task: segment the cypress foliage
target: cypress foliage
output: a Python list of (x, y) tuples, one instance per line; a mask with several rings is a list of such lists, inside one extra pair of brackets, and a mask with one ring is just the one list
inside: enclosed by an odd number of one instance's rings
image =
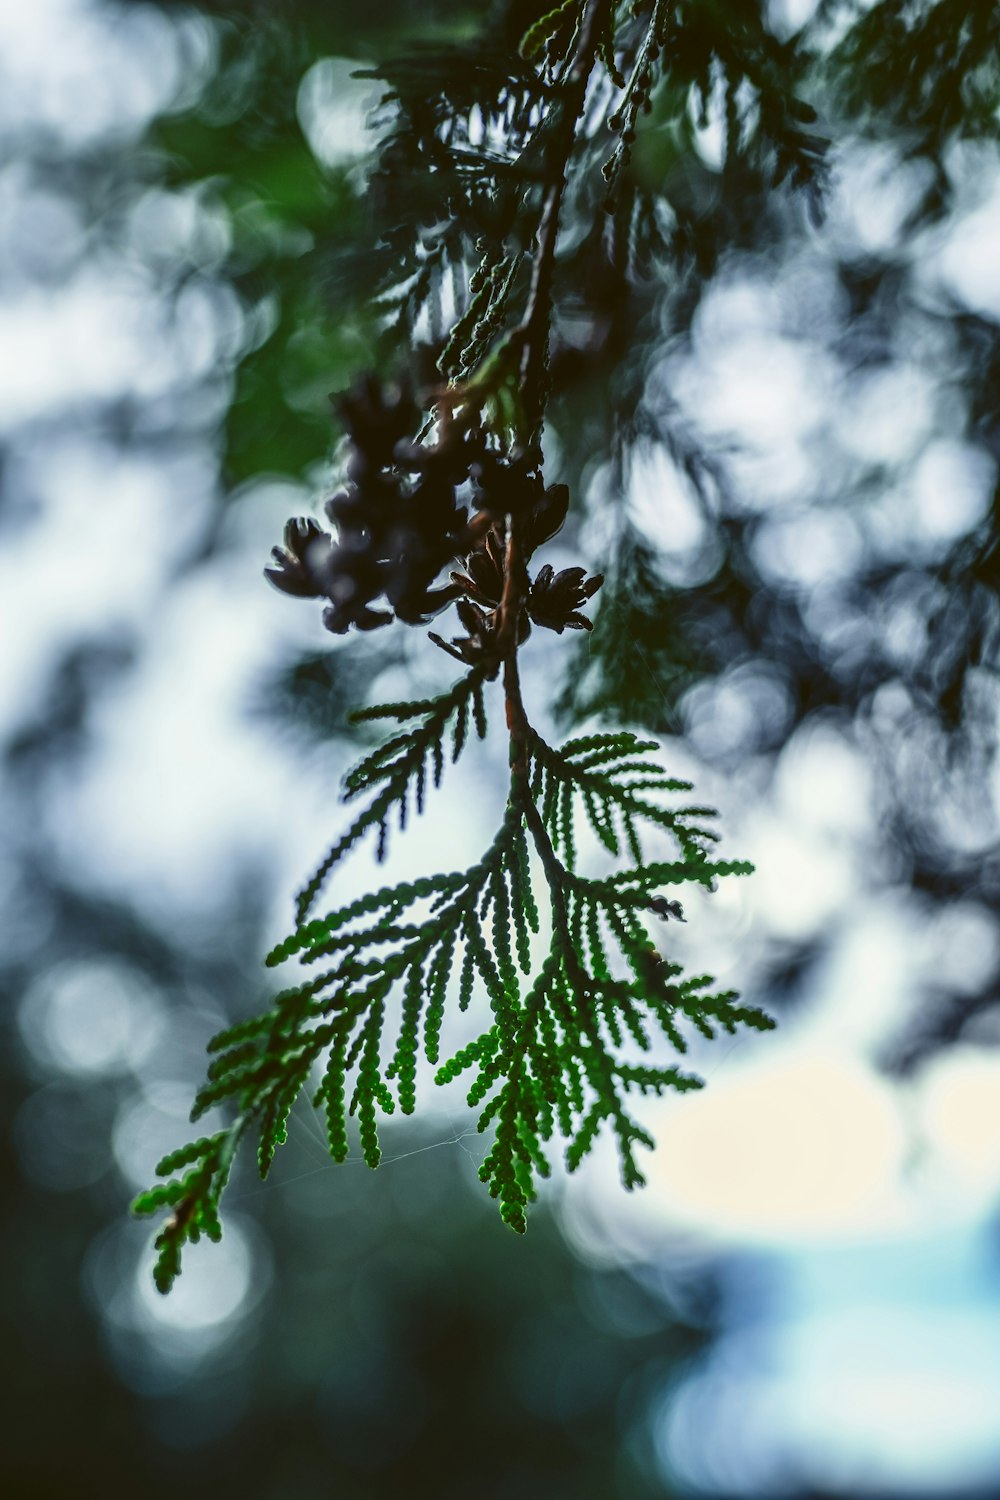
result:
[[(750, 873), (749, 864), (714, 857), (711, 808), (672, 804), (691, 786), (662, 772), (656, 743), (622, 732), (587, 735), (554, 750), (530, 727), (524, 740), (511, 737), (515, 754), (505, 815), (490, 848), (469, 868), (396, 883), (313, 917), (321, 882), (367, 831), (380, 845), (388, 811), (398, 809), (430, 746), (443, 744), (482, 681), (475, 667), (439, 700), (382, 707), (377, 715), (412, 725), (360, 762), (346, 777), (346, 795), (368, 800), (300, 897), (298, 926), (266, 957), (269, 967), (295, 962), (306, 977), (277, 996), (271, 1009), (212, 1038), (209, 1077), (196, 1099), (194, 1117), (222, 1102), (235, 1108), (233, 1126), (172, 1153), (157, 1168), (171, 1179), (139, 1196), (136, 1212), (175, 1211), (159, 1239), (158, 1286), (170, 1286), (184, 1241), (219, 1236), (218, 1204), (239, 1139), (248, 1131), (256, 1141), (260, 1174), (266, 1177), (297, 1094), (313, 1080), (313, 1102), (325, 1118), (331, 1157), (341, 1162), (348, 1153), (348, 1118), (355, 1116), (364, 1161), (379, 1165), (378, 1117), (415, 1110), (417, 1057), (437, 1063), (442, 1016), (452, 999), (463, 1010), (480, 995), (486, 1013), (481, 1034), (436, 1067), (439, 1085), (466, 1076), (468, 1102), (494, 1140), (479, 1170), (506, 1223), (522, 1232), (538, 1178), (549, 1175), (552, 1143), (561, 1136), (567, 1167), (575, 1171), (605, 1126), (616, 1139), (625, 1187), (642, 1184), (634, 1149), (654, 1143), (629, 1110), (629, 1096), (701, 1087), (701, 1079), (674, 1066), (635, 1061), (660, 1035), (681, 1053), (692, 1029), (707, 1037), (742, 1026), (767, 1029), (770, 1019), (702, 976), (688, 977), (660, 951), (668, 923), (684, 917), (674, 891), (691, 884), (711, 889), (718, 877)], [(619, 865), (607, 876), (584, 876), (573, 869), (578, 834), (587, 824)], [(641, 839), (650, 833), (671, 839), (675, 858), (644, 861)]]

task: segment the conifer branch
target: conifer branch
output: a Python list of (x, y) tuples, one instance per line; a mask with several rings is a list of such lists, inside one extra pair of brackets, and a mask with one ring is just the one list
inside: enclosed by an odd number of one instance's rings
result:
[[(353, 1121), (364, 1161), (379, 1165), (379, 1117), (415, 1111), (422, 1057), (441, 1086), (467, 1074), (467, 1101), (491, 1140), (479, 1171), (505, 1222), (520, 1233), (558, 1140), (569, 1172), (578, 1168), (605, 1127), (615, 1138), (625, 1187), (643, 1183), (635, 1152), (654, 1143), (630, 1099), (702, 1087), (700, 1078), (654, 1056), (657, 1045), (683, 1054), (689, 1035), (771, 1027), (770, 1018), (701, 974), (690, 978), (662, 949), (660, 929), (685, 917), (676, 892), (686, 884), (713, 890), (718, 877), (750, 873), (747, 863), (713, 858), (713, 809), (671, 802), (692, 788), (662, 770), (658, 744), (625, 730), (584, 734), (556, 750), (533, 729), (522, 695), (518, 652), (532, 630), (591, 629), (584, 607), (604, 581), (577, 568), (532, 567), (535, 552), (561, 527), (570, 499), (565, 486), (544, 484), (540, 450), (560, 222), (594, 69), (600, 63), (624, 95), (623, 118), (647, 96), (674, 11), (656, 0), (619, 46), (612, 0), (559, 6), (523, 39), (522, 57), (541, 59), (527, 78), (511, 70), (496, 102), (510, 144), (509, 169), (524, 172), (522, 248), (486, 246), (438, 362), (451, 384), (418, 402), (409, 388), (362, 380), (337, 403), (349, 439), (345, 487), (328, 502), (329, 533), (312, 520), (292, 520), (266, 574), (282, 592), (323, 602), (325, 626), (335, 633), (382, 628), (393, 620), (420, 626), (454, 603), (465, 636), (431, 639), (466, 667), (454, 685), (436, 698), (364, 708), (355, 718), (390, 724), (390, 734), (344, 777), (344, 800), (363, 804), (297, 897), (294, 930), (267, 955), (268, 967), (296, 963), (301, 974), (263, 1013), (225, 1028), (208, 1044), (212, 1058), (192, 1118), (222, 1106), (232, 1123), (163, 1158), (157, 1171), (167, 1179), (138, 1196), (136, 1213), (172, 1212), (157, 1241), (156, 1285), (166, 1291), (178, 1273), (184, 1244), (220, 1234), (219, 1203), (241, 1140), (254, 1139), (260, 1176), (267, 1177), (302, 1091), (322, 1113), (331, 1159), (347, 1158)], [(467, 868), (389, 884), (314, 916), (320, 890), (370, 832), (378, 862), (387, 857), (392, 820), (403, 830), (476, 736), (487, 735), (486, 694), (501, 678), (511, 775), (500, 825), (484, 856)], [(468, 138), (438, 101), (431, 141), (459, 196), (470, 191)], [(441, 1061), (441, 1036), (480, 1010), (481, 1030)], [(505, 328), (526, 258), (531, 266), (520, 319)], [(613, 867), (602, 875), (578, 870), (583, 845)], [(516, 128), (525, 100), (543, 111), (535, 123)], [(425, 252), (426, 268), (447, 259), (444, 239)]]

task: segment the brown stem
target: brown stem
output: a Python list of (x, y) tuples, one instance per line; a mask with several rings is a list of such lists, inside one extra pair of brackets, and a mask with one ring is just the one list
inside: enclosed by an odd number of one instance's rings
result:
[[(551, 899), (553, 922), (561, 940), (559, 948), (567, 973), (583, 997), (588, 993), (591, 981), (573, 946), (564, 888), (567, 873), (556, 853), (542, 818), (525, 785), (523, 789), (522, 804), (525, 821), (542, 864)], [(613, 1100), (612, 1111), (621, 1133), (628, 1130), (629, 1122), (617, 1100), (613, 1073), (604, 1057), (604, 1049), (597, 1020), (586, 1004), (569, 1013), (569, 1026), (576, 1024), (591, 1044), (594, 1056), (604, 1072), (608, 1098)], [(517, 742), (512, 731), (512, 774), (527, 779), (527, 721), (524, 743)], [(512, 678), (505, 677), (508, 687), (508, 718), (512, 700), (520, 705), (515, 659), (510, 670)], [(566, 1010), (566, 1002), (556, 999)]]
[[(511, 770), (527, 829), (541, 861), (550, 896), (554, 925), (561, 939), (558, 948), (569, 975), (584, 995), (591, 981), (574, 950), (564, 889), (567, 873), (557, 854), (528, 787), (530, 730), (521, 696), (515, 635), (504, 658), (504, 683), (510, 740)], [(575, 1022), (587, 1037), (599, 1061), (604, 1054), (598, 1023), (585, 1005), (569, 1015), (570, 1030)], [(617, 1101), (613, 1072), (603, 1063), (608, 1098), (614, 1099), (612, 1111), (621, 1135), (629, 1129), (629, 1122)], [(525, 1025), (533, 1023), (533, 1014), (544, 1002), (544, 993), (539, 993)], [(516, 559), (520, 557), (515, 533), (508, 542), (508, 559), (513, 548)], [(566, 1007), (556, 994), (556, 1001)]]
[[(578, 121), (582, 113), (601, 29), (611, 0), (586, 0), (581, 20), (576, 49), (564, 79), (560, 109), (548, 146), (548, 159), (555, 164), (555, 174), (545, 193), (536, 239), (536, 247), (526, 309), (515, 336), (521, 348), (520, 380), (529, 448), (536, 445), (540, 436), (545, 403), (544, 381), (551, 317), (551, 287), (561, 210)], [(512, 772), (527, 781), (529, 725), (521, 696), (517, 659), (523, 612), (529, 584), (519, 516), (508, 516), (503, 594), (498, 611), (497, 650), (503, 665)]]
[(508, 727), (511, 737), (511, 754), (513, 765), (515, 745), (520, 744), (526, 750), (529, 728), (521, 694), (517, 657), (520, 640), (521, 618), (529, 583), (517, 517), (510, 515), (508, 519), (508, 532), (505, 556), (503, 592), (500, 603), (497, 645), (504, 664), (504, 683)]
[(529, 443), (533, 445), (540, 436), (544, 404), (544, 375), (548, 348), (552, 279), (562, 203), (578, 120), (582, 114), (599, 36), (606, 20), (609, 0), (587, 0), (581, 20), (576, 49), (564, 79), (561, 107), (549, 145), (548, 158), (559, 166), (545, 194), (536, 238), (537, 252), (534, 260), (526, 310), (518, 331), (522, 344), (520, 375)]

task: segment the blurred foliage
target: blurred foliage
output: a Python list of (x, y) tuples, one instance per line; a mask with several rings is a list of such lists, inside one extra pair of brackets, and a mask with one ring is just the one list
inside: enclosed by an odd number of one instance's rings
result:
[(957, 137), (996, 139), (1000, 133), (997, 105), (1000, 92), (1000, 20), (994, 7), (952, 0), (882, 0), (869, 8), (854, 1), (848, 8), (834, 0), (822, 0), (819, 19), (834, 19), (846, 9), (853, 20), (832, 54), (834, 88), (849, 115), (874, 133), (902, 135), (912, 149), (940, 158), (944, 147)]
[[(277, 6), (205, 6), (201, 13), (214, 18), (215, 68), (194, 110), (160, 119), (147, 142), (161, 157), (164, 182), (175, 191), (196, 184), (224, 209), (233, 235), (224, 271), (251, 314), (252, 339), (238, 365), (226, 425), (225, 472), (233, 485), (263, 473), (306, 474), (329, 458), (331, 423), (326, 393), (342, 388), (375, 358), (383, 323), (373, 299), (372, 259), (378, 255), (369, 206), (351, 163), (326, 169), (317, 161), (303, 133), (298, 105), (303, 77), (321, 58), (345, 56), (362, 62), (403, 46), (412, 34), (412, 11), (403, 5), (381, 4), (364, 17), (353, 7), (286, 2)], [(475, 6), (447, 4), (421, 10), (421, 37), (432, 37), (439, 26), (450, 36), (475, 22)]]
[(654, 550), (629, 526), (617, 541), (606, 585), (611, 603), (599, 607), (593, 633), (577, 648), (577, 670), (568, 674), (555, 708), (570, 723), (593, 714), (645, 725), (658, 733), (675, 732), (681, 727), (677, 707), (685, 689), (712, 667), (704, 658), (711, 645), (694, 640), (691, 633), (680, 628), (678, 616), (683, 607), (683, 591), (671, 588), (657, 571)]

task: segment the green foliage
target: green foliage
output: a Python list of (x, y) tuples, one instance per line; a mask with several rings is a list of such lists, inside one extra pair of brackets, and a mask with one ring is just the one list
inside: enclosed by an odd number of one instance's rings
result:
[(576, 652), (575, 670), (568, 673), (555, 705), (561, 721), (572, 722), (594, 717), (620, 718), (658, 733), (677, 730), (677, 705), (685, 689), (710, 667), (708, 655), (679, 624), (682, 591), (670, 589), (657, 572), (653, 550), (628, 527), (616, 546), (607, 586), (596, 613), (593, 632)]
[(915, 149), (936, 157), (954, 135), (996, 139), (1000, 131), (1000, 15), (994, 5), (937, 0), (884, 0), (869, 8), (853, 2), (840, 8), (849, 12), (852, 22), (833, 54), (831, 70), (842, 102), (869, 127), (884, 135), (889, 129), (906, 131)]
[[(549, 1176), (553, 1141), (563, 1139), (565, 1165), (575, 1171), (606, 1125), (616, 1140), (625, 1187), (643, 1183), (634, 1150), (654, 1142), (629, 1108), (628, 1097), (700, 1088), (700, 1078), (654, 1056), (657, 1035), (682, 1054), (689, 1028), (708, 1038), (744, 1026), (766, 1030), (771, 1020), (727, 991), (714, 992), (708, 976), (687, 977), (660, 949), (659, 929), (682, 909), (666, 895), (687, 884), (711, 889), (719, 876), (749, 873), (750, 865), (713, 857), (712, 809), (663, 801), (691, 788), (661, 770), (656, 743), (624, 732), (587, 735), (555, 750), (531, 731), (525, 766), (513, 768), (505, 813), (493, 842), (474, 866), (391, 885), (311, 918), (322, 883), (341, 859), (369, 832), (385, 857), (390, 817), (405, 827), (410, 802), (421, 813), (426, 793), (464, 749), (470, 726), (484, 733), (483, 672), (475, 668), (438, 699), (381, 706), (362, 715), (403, 726), (347, 774), (345, 796), (365, 803), (299, 898), (297, 928), (267, 956), (270, 967), (295, 959), (310, 976), (281, 992), (267, 1012), (225, 1030), (209, 1044), (214, 1057), (194, 1110), (195, 1119), (219, 1103), (236, 1108), (233, 1126), (172, 1153), (157, 1168), (170, 1179), (137, 1198), (135, 1212), (174, 1211), (158, 1240), (157, 1285), (167, 1289), (178, 1271), (184, 1242), (219, 1235), (218, 1207), (237, 1144), (246, 1133), (256, 1141), (260, 1175), (266, 1178), (298, 1094), (307, 1087), (324, 1118), (331, 1157), (343, 1162), (349, 1151), (348, 1119), (355, 1118), (362, 1155), (371, 1168), (380, 1162), (378, 1117), (415, 1109), (418, 1059), (426, 1058), (441, 1086), (468, 1073), (467, 1101), (493, 1139), (479, 1172), (507, 1224), (523, 1232), (538, 1178)], [(445, 1013), (466, 1010), (478, 995), (489, 1008), (489, 1024), (443, 1062), (438, 1052)], [(621, 867), (599, 877), (579, 872), (579, 844), (588, 833)], [(643, 839), (670, 856), (646, 859)]]

